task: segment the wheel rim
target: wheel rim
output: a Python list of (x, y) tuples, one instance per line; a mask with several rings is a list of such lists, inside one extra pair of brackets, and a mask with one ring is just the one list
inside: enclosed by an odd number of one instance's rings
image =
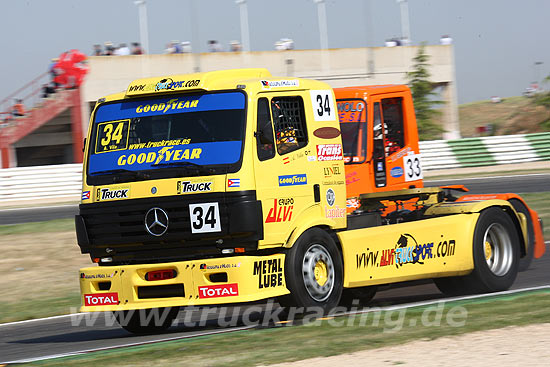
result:
[(512, 266), (513, 258), (513, 253), (511, 239), (506, 229), (500, 223), (493, 223), (486, 229), (483, 240), (485, 257), (487, 264), (492, 273), (498, 276), (502, 276), (506, 274)]
[(318, 302), (321, 302), (327, 299), (330, 295), (334, 286), (334, 264), (331, 257), (326, 249), (322, 246), (318, 244), (314, 244), (305, 252), (302, 267), (303, 278), (305, 287), (311, 298)]

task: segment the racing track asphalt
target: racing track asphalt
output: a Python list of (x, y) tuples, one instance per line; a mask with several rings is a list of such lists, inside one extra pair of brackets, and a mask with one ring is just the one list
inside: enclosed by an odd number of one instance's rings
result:
[[(455, 179), (425, 180), (425, 186), (429, 187), (449, 185), (464, 185), (470, 189), (470, 194), (501, 193), (516, 193), (539, 192), (550, 191), (550, 174), (539, 174), (516, 175), (463, 179), (465, 178)], [(71, 218), (78, 213), (78, 205), (65, 205), (61, 206), (54, 206), (10, 209), (0, 210), (0, 225), (5, 224), (13, 224), (42, 221), (66, 218)]]
[[(218, 317), (214, 314), (210, 314), (210, 320), (206, 325), (187, 328), (183, 325), (179, 326), (173, 326), (166, 334), (146, 336), (134, 336), (125, 331), (117, 325), (106, 326), (104, 315), (100, 313), (94, 326), (86, 326), (84, 322), (77, 326), (71, 325), (71, 317), (67, 316), (25, 322), (0, 325), (0, 364), (12, 361), (18, 361), (47, 356), (58, 355), (86, 350), (154, 342), (158, 340), (186, 337), (191, 337), (214, 331), (227, 331), (229, 328), (219, 328), (214, 321)], [(434, 284), (430, 283), (380, 291), (369, 306), (379, 306), (396, 305), (415, 302), (445, 298), (437, 289)], [(550, 248), (543, 257), (534, 261), (528, 270), (519, 274), (512, 289), (518, 289), (536, 286), (550, 285)], [(184, 312), (180, 312), (179, 317), (181, 321), (184, 317)], [(226, 315), (233, 315), (230, 308)], [(191, 320), (199, 320), (196, 316)]]
[[(59, 317), (33, 321), (0, 325), (0, 362), (13, 361), (101, 348), (148, 342), (169, 338), (190, 337), (211, 331), (220, 330), (212, 321), (203, 326), (188, 328), (182, 326), (172, 327), (167, 334), (152, 336), (133, 336), (116, 325), (106, 326), (104, 315), (100, 314), (94, 326), (86, 326), (84, 322), (77, 326), (71, 325), (71, 317)], [(438, 186), (450, 184), (464, 184), (472, 189), (471, 193), (525, 192), (550, 191), (549, 182), (550, 174), (537, 175), (511, 176), (503, 178), (465, 179), (433, 181), (426, 181), (427, 186)], [(371, 306), (392, 305), (443, 298), (435, 286), (431, 283), (379, 291)], [(550, 285), (550, 250), (541, 259), (535, 260), (527, 271), (519, 274), (513, 289), (545, 285)], [(216, 320), (216, 315), (211, 315), (211, 321)], [(184, 317), (181, 311), (179, 317)]]

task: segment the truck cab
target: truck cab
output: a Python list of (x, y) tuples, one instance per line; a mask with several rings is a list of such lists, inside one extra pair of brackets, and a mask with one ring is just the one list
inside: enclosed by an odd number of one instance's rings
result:
[(336, 97), (343, 144), (348, 202), (347, 200), (348, 211), (352, 211), (360, 205), (357, 198), (361, 194), (423, 187), (421, 159), (418, 143), (417, 125), (410, 90), (406, 85), (376, 85), (370, 86), (334, 88)]

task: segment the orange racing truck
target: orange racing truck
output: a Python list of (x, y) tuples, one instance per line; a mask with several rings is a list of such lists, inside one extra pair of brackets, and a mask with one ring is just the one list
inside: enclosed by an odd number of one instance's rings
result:
[[(180, 307), (243, 303), (275, 298), (284, 306), (313, 307), (328, 312), (339, 304), (356, 298), (366, 302), (373, 297), (377, 286), (431, 278), (442, 291), (448, 294), (501, 291), (513, 285), (522, 258), (542, 256), (544, 248), (538, 216), (516, 195), (457, 199), (444, 188), (422, 188), (421, 162), (412, 101), (408, 89), (401, 86), (360, 87), (334, 90), (324, 82), (290, 77), (273, 77), (266, 69), (241, 69), (137, 79), (125, 91), (99, 99), (93, 109), (85, 145), (82, 198), (75, 221), (78, 245), (97, 265), (80, 269), (81, 312), (113, 311), (123, 328), (135, 333), (159, 332), (170, 326)], [(156, 310), (167, 311), (162, 322), (150, 314)], [(355, 199), (355, 208), (348, 214), (349, 199)]]

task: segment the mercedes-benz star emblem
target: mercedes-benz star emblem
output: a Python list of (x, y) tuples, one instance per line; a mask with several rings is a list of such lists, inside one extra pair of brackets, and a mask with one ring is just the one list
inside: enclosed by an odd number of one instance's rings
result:
[(168, 222), (169, 222), (167, 213), (163, 209), (156, 207), (149, 209), (145, 216), (145, 227), (148, 233), (154, 236), (161, 236), (167, 231), (168, 227)]

